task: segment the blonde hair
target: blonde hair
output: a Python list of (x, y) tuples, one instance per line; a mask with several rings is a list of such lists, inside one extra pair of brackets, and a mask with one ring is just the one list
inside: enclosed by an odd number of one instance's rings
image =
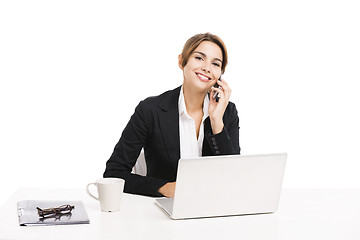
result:
[(225, 67), (226, 69), (228, 55), (227, 54), (227, 50), (225, 45), (223, 41), (217, 36), (208, 32), (207, 33), (201, 34), (197, 34), (192, 37), (188, 39), (183, 48), (181, 55), (181, 64), (184, 68), (187, 63), (190, 56), (199, 45), (204, 41), (209, 41), (214, 43), (218, 45), (220, 48), (222, 52), (222, 58), (223, 56), (221, 68), (222, 74), (225, 72)]

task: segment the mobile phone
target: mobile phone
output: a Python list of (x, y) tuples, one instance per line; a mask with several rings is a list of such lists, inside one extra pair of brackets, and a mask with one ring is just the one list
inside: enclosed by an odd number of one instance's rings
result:
[[(218, 92), (215, 92), (214, 96), (213, 94), (213, 98), (215, 98), (215, 101), (218, 102), (219, 100)], [(214, 85), (215, 88), (217, 88), (221, 89), (221, 85), (220, 87), (219, 84), (216, 82)], [(221, 81), (221, 79), (222, 75), (221, 74), (218, 80)]]

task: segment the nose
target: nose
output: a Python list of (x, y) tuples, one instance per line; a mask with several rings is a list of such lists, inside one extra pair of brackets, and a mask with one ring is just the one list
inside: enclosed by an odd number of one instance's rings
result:
[(205, 60), (203, 63), (202, 70), (208, 73), (210, 73), (210, 65), (211, 63), (206, 62)]

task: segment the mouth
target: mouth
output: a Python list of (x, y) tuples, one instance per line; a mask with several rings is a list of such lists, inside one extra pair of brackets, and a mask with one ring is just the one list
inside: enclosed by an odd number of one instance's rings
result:
[(200, 80), (205, 81), (207, 82), (211, 80), (211, 78), (203, 74), (199, 73), (195, 73), (198, 77)]

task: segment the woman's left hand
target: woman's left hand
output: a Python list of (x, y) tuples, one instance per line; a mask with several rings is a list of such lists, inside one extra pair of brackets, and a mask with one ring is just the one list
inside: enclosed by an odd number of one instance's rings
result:
[[(231, 95), (231, 89), (227, 83), (223, 78), (220, 82), (219, 79), (217, 82), (221, 88), (221, 89), (213, 87), (211, 89), (209, 107), (209, 115), (211, 123), (213, 134), (217, 134), (221, 132), (222, 131), (224, 126), (223, 123), (223, 116), (229, 101), (229, 99)], [(218, 92), (219, 100), (220, 101), (216, 102), (216, 99), (212, 97), (214, 96), (215, 92)]]

